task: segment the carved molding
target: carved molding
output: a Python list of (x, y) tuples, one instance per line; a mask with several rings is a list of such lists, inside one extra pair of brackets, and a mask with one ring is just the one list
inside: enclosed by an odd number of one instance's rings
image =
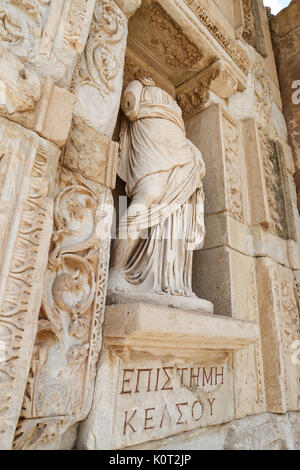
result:
[(203, 110), (209, 98), (209, 90), (206, 84), (201, 82), (196, 79), (193, 79), (186, 84), (179, 90), (177, 90), (177, 99), (178, 103), (182, 110), (184, 120), (188, 119)]
[(96, 0), (2, 0), (0, 7), (0, 38), (4, 46), (20, 57), (24, 64), (33, 65), (36, 71), (43, 77), (50, 77), (61, 86), (68, 88), (71, 80), (76, 56), (81, 53), (84, 49), (89, 32)]
[(242, 0), (244, 15), (244, 27), (242, 37), (264, 57), (268, 56), (267, 55), (263, 32), (262, 26), (262, 22), (259, 9), (260, 9), (258, 0)]
[(113, 1), (105, 0), (98, 0), (96, 4), (90, 31), (85, 50), (77, 67), (74, 74), (72, 86), (77, 99), (75, 107), (75, 114), (88, 126), (95, 129), (99, 133), (111, 137), (114, 129), (119, 109), (121, 92), (123, 83), (123, 73), (127, 34), (127, 20), (125, 15)]
[[(221, 45), (226, 51), (232, 59), (238, 66), (242, 70), (244, 74), (248, 75), (250, 68), (250, 62), (247, 54), (235, 41), (228, 37), (224, 29), (215, 19), (210, 17), (204, 9), (199, 5), (197, 0), (184, 0), (184, 2), (213, 36)], [(180, 8), (179, 3), (175, 0), (179, 8)]]
[(61, 167), (58, 185), (58, 192), (55, 199), (54, 216), (55, 227), (50, 248), (48, 268), (46, 272), (43, 299), (39, 319), (39, 326), (21, 416), (15, 438), (14, 449), (27, 449), (60, 448), (63, 434), (79, 421), (85, 418), (90, 408), (97, 362), (101, 346), (102, 324), (104, 317), (106, 286), (109, 257), (110, 231), (113, 203), (109, 190)]
[(1, 212), (2, 225), (1, 234), (0, 330), (0, 337), (2, 354), (0, 372), (0, 448), (10, 449), (22, 402), (33, 348), (41, 299), (42, 277), (46, 265), (52, 225), (52, 214), (53, 204), (51, 198), (52, 185), (51, 181), (54, 176), (59, 154), (58, 148), (19, 126), (0, 117), (1, 151), (0, 169), (2, 177), (0, 207), (4, 206), (5, 213)]
[(238, 85), (238, 81), (232, 74), (225, 61), (217, 60), (210, 66), (196, 75), (191, 79), (187, 81), (176, 89), (177, 98), (179, 104), (182, 109), (184, 119), (187, 119), (191, 117), (204, 109), (209, 100), (209, 90), (211, 90), (223, 99), (225, 99), (231, 96), (237, 91)]
[(291, 270), (276, 263), (269, 258), (258, 258), (257, 264), (260, 316), (266, 389), (267, 405), (267, 412), (285, 413), (289, 410), (299, 410), (299, 394), (298, 390), (300, 371), (299, 364), (292, 362), (293, 343), (300, 340), (300, 322), (293, 274)]

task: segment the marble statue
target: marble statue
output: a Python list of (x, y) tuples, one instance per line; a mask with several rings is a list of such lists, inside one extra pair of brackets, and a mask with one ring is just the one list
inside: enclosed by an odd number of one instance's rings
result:
[(151, 78), (142, 78), (131, 82), (123, 93), (121, 105), (124, 114), (121, 131), (119, 167), (118, 174), (126, 183), (126, 192), (131, 202), (120, 222), (117, 239), (114, 245), (109, 284), (109, 300), (116, 304), (116, 298), (124, 300), (141, 298), (145, 301), (171, 304), (189, 307), (199, 305), (197, 297), (192, 291), (192, 264), (193, 250), (202, 249), (205, 234), (204, 219), (204, 195), (202, 181), (205, 174), (205, 165), (200, 151), (187, 139), (181, 110), (176, 101), (165, 91), (156, 86)]

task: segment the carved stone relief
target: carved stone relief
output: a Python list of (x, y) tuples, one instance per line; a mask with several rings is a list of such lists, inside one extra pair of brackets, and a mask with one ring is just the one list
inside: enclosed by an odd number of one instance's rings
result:
[(77, 99), (70, 135), (62, 155), (56, 189), (54, 212), (54, 230), (50, 247), (48, 267), (45, 274), (43, 300), (39, 318), (39, 327), (21, 415), (15, 436), (14, 449), (49, 449), (72, 448), (75, 440), (78, 423), (86, 418), (90, 408), (94, 389), (95, 368), (101, 347), (102, 325), (104, 314), (113, 204), (110, 189), (115, 185), (118, 144), (112, 142), (108, 136), (112, 133), (118, 110), (118, 95), (121, 91), (127, 28), (127, 19), (114, 2), (105, 0), (97, 2), (86, 48), (75, 71), (72, 87)]
[(188, 119), (203, 109), (208, 101), (209, 97), (209, 90), (206, 84), (194, 79), (192, 83), (189, 84), (192, 86), (186, 86), (186, 83), (182, 88), (182, 90), (178, 91), (177, 100), (182, 110), (183, 116), (184, 119)]
[(300, 409), (299, 394), (300, 369), (298, 362), (292, 360), (294, 342), (300, 339), (300, 324), (299, 313), (294, 286), (293, 274), (291, 270), (282, 266), (267, 258), (258, 258), (257, 267), (259, 294), (260, 320), (261, 328), (267, 403), (269, 411), (284, 413), (288, 410), (296, 410)]
[(38, 72), (44, 77), (49, 76), (60, 86), (69, 87), (77, 54), (83, 51), (88, 34), (96, 0), (3, 0), (0, 10), (0, 37), (3, 42), (4, 47), (9, 49), (19, 56), (23, 63), (33, 65)]
[(264, 57), (267, 56), (262, 27), (262, 23), (260, 15), (259, 6), (259, 0), (243, 0), (244, 20), (243, 38), (252, 46)]
[[(158, 2), (153, 1), (150, 6), (150, 25), (154, 27), (160, 34), (160, 42), (163, 49), (166, 62), (171, 68), (186, 67), (192, 67), (201, 62), (203, 56), (195, 44), (191, 43), (183, 34), (182, 30), (178, 25), (165, 11)], [(152, 44), (155, 45), (155, 39)]]
[(0, 422), (0, 447), (7, 450), (11, 447), (14, 431), (19, 415), (32, 353), (41, 298), (42, 276), (45, 266), (51, 231), (53, 204), (51, 198), (53, 190), (51, 180), (56, 169), (59, 153), (57, 147), (15, 124), (0, 118), (1, 148), (1, 175), (2, 179), (1, 192), (1, 272), (0, 295), (0, 335), (2, 356), (0, 372), (1, 417)]
[(244, 222), (243, 193), (242, 187), (241, 164), (240, 159), (239, 136), (238, 128), (227, 118), (223, 115), (223, 128), (224, 142), (225, 162), (226, 188), (228, 209), (231, 216), (240, 222)]
[(112, 199), (108, 189), (66, 169), (61, 168), (57, 185), (57, 195), (55, 199), (54, 214), (55, 229), (52, 238), (49, 256), (49, 262), (45, 277), (44, 291), (34, 351), (21, 416), (15, 438), (15, 449), (60, 448), (64, 433), (87, 415), (92, 398), (95, 369), (101, 346), (101, 326), (104, 318), (105, 298), (112, 212)]
[[(0, 45), (0, 84), (1, 88), (0, 115), (20, 124), (24, 127), (34, 131), (41, 136), (54, 143), (60, 147), (65, 144), (70, 130), (74, 104), (74, 95), (62, 88), (56, 86), (51, 78), (42, 79), (39, 75), (30, 68), (24, 66), (22, 62), (17, 56)], [(56, 125), (52, 126), (55, 120)]]
[(200, 6), (196, 0), (184, 0), (184, 2), (194, 13), (201, 22), (222, 46), (233, 60), (241, 69), (246, 75), (249, 73), (250, 66), (250, 62), (246, 52), (239, 46), (237, 45), (235, 41), (228, 37), (222, 26), (213, 18), (211, 18), (205, 10)]
[[(137, 56), (143, 59), (158, 73), (163, 77), (170, 80), (176, 87), (193, 76), (200, 69), (210, 65), (212, 58), (209, 54), (204, 57), (202, 50), (201, 45), (197, 46), (194, 42), (189, 39), (181, 27), (172, 16), (168, 14), (161, 4), (157, 1), (145, 0), (140, 9), (129, 22), (129, 30), (128, 45), (130, 50)], [(158, 33), (154, 36), (153, 31)]]
[(101, 134), (112, 135), (115, 125), (121, 96), (124, 62), (127, 34), (127, 20), (125, 15), (113, 1), (99, 0), (96, 4), (87, 45), (76, 70), (72, 86), (77, 98), (75, 113), (84, 123)]
[(294, 238), (289, 226), (292, 221), (287, 220), (287, 213), (285, 204), (284, 183), (282, 179), (282, 173), (281, 169), (282, 163), (280, 160), (281, 156), (278, 150), (276, 143), (268, 138), (266, 134), (260, 129), (260, 142), (263, 158), (263, 162), (265, 175), (271, 221), (270, 230), (284, 239)]
[(202, 110), (209, 101), (209, 90), (211, 90), (222, 98), (225, 99), (233, 95), (237, 90), (238, 86), (238, 82), (228, 68), (227, 63), (221, 60), (217, 60), (212, 65), (196, 75), (196, 76), (187, 81), (176, 89), (177, 99), (179, 104), (182, 109), (184, 119), (188, 119)]

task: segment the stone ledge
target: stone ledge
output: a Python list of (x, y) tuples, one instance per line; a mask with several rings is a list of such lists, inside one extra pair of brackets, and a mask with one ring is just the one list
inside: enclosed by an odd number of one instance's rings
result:
[(104, 328), (104, 345), (110, 349), (129, 349), (140, 350), (162, 349), (169, 351), (180, 348), (181, 351), (193, 351), (201, 349), (219, 349), (234, 350), (239, 349), (257, 341), (259, 337), (258, 325), (254, 322), (238, 320), (217, 315), (202, 314), (141, 303), (139, 304), (121, 304), (107, 307)]

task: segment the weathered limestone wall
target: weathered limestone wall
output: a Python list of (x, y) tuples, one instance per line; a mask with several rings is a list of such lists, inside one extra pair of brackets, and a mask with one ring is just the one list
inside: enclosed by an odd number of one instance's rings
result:
[(270, 20), (275, 57), (277, 65), (282, 99), (283, 103), (283, 111), (287, 124), (289, 136), (289, 142), (292, 147), (296, 171), (295, 178), (298, 194), (298, 209), (300, 210), (300, 140), (299, 132), (300, 122), (300, 100), (299, 96), (300, 84), (299, 76), (300, 64), (300, 4), (299, 0), (293, 0), (288, 7), (283, 10), (275, 17)]

